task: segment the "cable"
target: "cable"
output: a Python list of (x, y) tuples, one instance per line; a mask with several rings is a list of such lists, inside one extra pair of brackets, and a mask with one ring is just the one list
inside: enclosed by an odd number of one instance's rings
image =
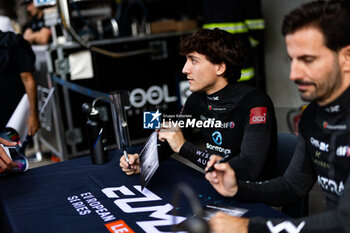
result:
[(201, 219), (202, 214), (202, 210), (201, 205), (199, 201), (191, 187), (184, 183), (181, 183), (176, 186), (173, 196), (173, 200), (172, 203), (174, 207), (174, 214), (173, 219), (174, 224), (176, 223), (175, 218), (177, 214), (177, 207), (179, 202), (179, 198), (181, 193), (184, 194), (190, 204), (192, 210), (194, 214), (194, 215), (183, 222), (175, 226), (174, 230), (182, 230), (187, 231), (190, 233), (208, 233), (210, 232), (208, 223), (202, 218)]

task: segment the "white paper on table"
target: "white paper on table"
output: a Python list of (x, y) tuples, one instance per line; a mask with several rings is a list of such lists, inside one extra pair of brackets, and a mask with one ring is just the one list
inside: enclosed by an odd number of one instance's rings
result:
[(30, 105), (27, 94), (24, 94), (21, 100), (13, 113), (6, 126), (6, 128), (11, 128), (15, 130), (16, 130), (19, 135), (21, 143), (22, 142), (23, 142), (27, 135), (28, 131), (28, 122), (30, 115)]

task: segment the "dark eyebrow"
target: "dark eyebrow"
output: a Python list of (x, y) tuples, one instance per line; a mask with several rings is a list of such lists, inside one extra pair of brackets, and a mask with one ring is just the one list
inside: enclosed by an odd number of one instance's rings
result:
[(188, 55), (185, 57), (192, 59), (199, 59), (199, 57), (192, 55)]
[(302, 60), (309, 58), (316, 58), (316, 56), (312, 55), (304, 55), (297, 57), (297, 59)]
[[(312, 55), (301, 55), (303, 56), (299, 56), (295, 59), (302, 60), (304, 60), (308, 58), (315, 58), (318, 56)], [(293, 60), (292, 59), (288, 54), (287, 57), (289, 60)]]

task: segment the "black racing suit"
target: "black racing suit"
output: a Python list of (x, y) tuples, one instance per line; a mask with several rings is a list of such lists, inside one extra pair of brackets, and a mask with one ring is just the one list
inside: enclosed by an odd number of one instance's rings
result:
[(237, 194), (238, 198), (244, 200), (250, 200), (262, 202), (275, 206), (295, 203), (306, 195), (312, 188), (316, 180), (323, 190), (327, 201), (325, 212), (312, 216), (304, 218), (289, 220), (282, 220), (258, 218), (251, 218), (249, 226), (249, 232), (338, 232), (350, 232), (350, 181), (349, 176), (350, 164), (350, 88), (332, 103), (322, 107), (318, 106), (317, 103), (311, 103), (303, 113), (299, 125), (299, 134), (295, 153), (291, 162), (283, 177), (277, 178), (263, 183), (247, 182), (239, 182), (239, 190)]
[[(211, 154), (215, 154), (223, 156), (228, 154), (234, 156), (229, 162), (232, 168), (236, 169), (238, 178), (248, 180), (264, 180), (273, 177), (275, 171), (274, 167), (276, 148), (276, 122), (273, 104), (268, 96), (261, 91), (253, 87), (235, 83), (237, 84), (229, 84), (224, 88), (217, 92), (208, 96), (202, 92), (193, 93), (187, 100), (178, 120), (183, 120), (209, 122), (216, 123), (218, 119), (221, 123), (208, 128), (201, 127), (200, 131), (205, 143), (206, 150), (201, 149), (187, 141), (180, 149), (179, 154), (199, 166), (204, 168)], [(182, 128), (186, 140), (193, 134), (193, 127), (190, 126)], [(169, 153), (159, 150), (159, 155), (161, 160), (168, 157)]]

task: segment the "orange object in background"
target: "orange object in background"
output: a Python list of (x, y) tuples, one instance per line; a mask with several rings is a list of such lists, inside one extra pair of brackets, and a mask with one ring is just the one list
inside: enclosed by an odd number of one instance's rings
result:
[(290, 130), (293, 134), (298, 135), (298, 126), (302, 113), (305, 109), (308, 106), (306, 105), (302, 105), (301, 107), (296, 110), (297, 109), (294, 109), (290, 110), (287, 114), (287, 119), (288, 125)]

